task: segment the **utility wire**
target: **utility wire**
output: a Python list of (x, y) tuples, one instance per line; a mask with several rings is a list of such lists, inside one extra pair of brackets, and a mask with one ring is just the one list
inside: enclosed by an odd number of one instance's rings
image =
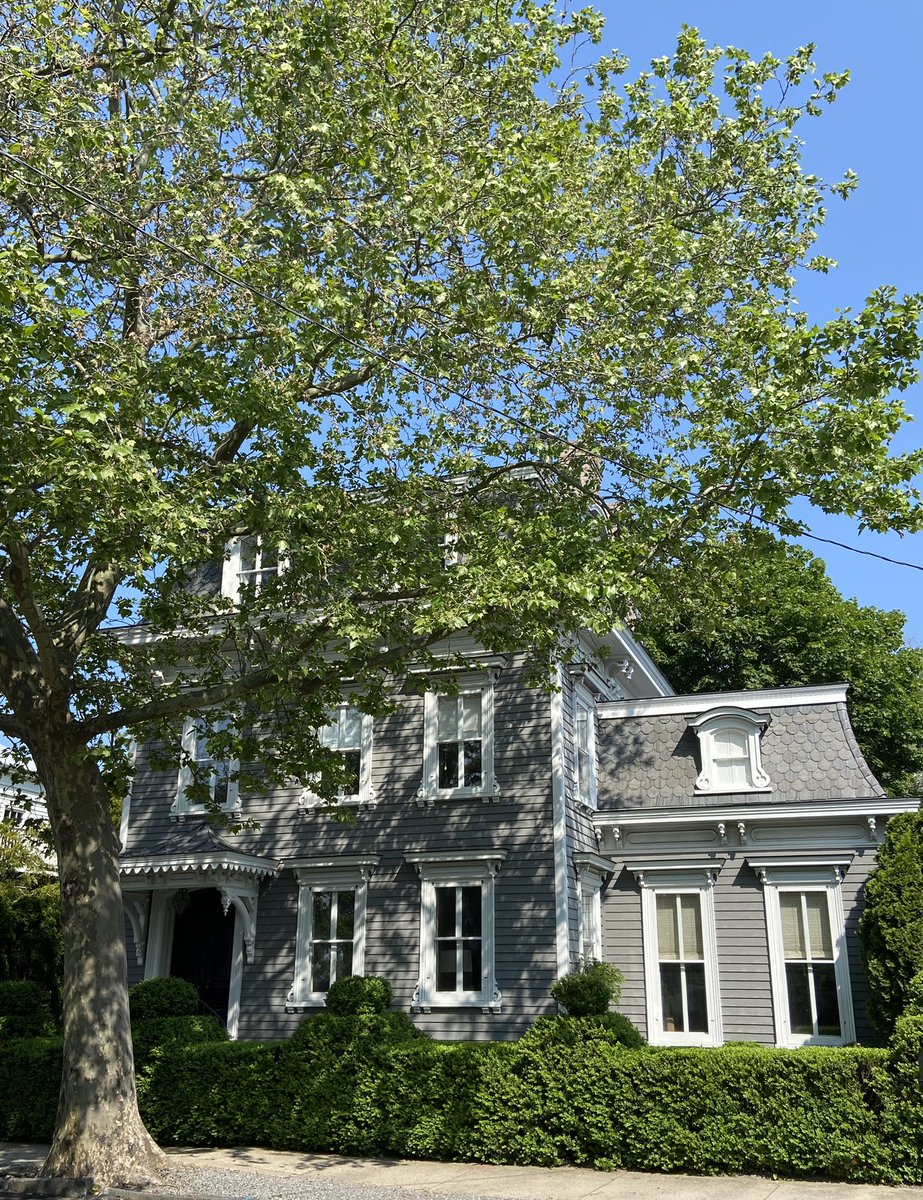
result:
[[(343, 333), (322, 320), (289, 305), (258, 286), (236, 277), (140, 225), (107, 204), (75, 186), (57, 178), (0, 148), (0, 158), (28, 171), (41, 180), (104, 213), (147, 239), (178, 255), (220, 281), (253, 295), (349, 346), (364, 355), (372, 357), (435, 389), (455, 396), (464, 403), (480, 408), (541, 439), (572, 449), (572, 442), (551, 430), (545, 430), (427, 375), (408, 364)], [(756, 514), (747, 514), (717, 501), (715, 506), (745, 522), (755, 521), (787, 537), (798, 537), (833, 546), (851, 553), (923, 572), (923, 565), (861, 548), (807, 531), (794, 535), (785, 533), (780, 525)], [(579, 451), (584, 455), (631, 477), (633, 469), (588, 449)], [(635, 472), (638, 478), (649, 483), (666, 484), (665, 480)], [(695, 502), (700, 498), (696, 492), (677, 490), (677, 494)], [(28, 182), (14, 172), (14, 178), (27, 187)], [(501, 376), (507, 384), (516, 382)]]

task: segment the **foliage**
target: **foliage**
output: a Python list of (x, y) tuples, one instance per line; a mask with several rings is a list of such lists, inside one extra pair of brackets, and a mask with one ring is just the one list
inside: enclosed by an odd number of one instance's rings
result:
[(843, 597), (828, 577), (822, 561), (803, 550), (751, 532), (747, 538), (736, 537), (717, 547), (689, 547), (668, 578), (658, 598), (645, 606), (634, 630), (678, 691), (687, 692), (849, 682), (848, 709), (857, 738), (870, 767), (892, 795), (914, 795), (920, 789), (917, 777), (923, 769), (923, 649), (903, 643), (904, 614), (876, 609)]
[(0, 883), (0, 978), (15, 980), (32, 980), (50, 994), (53, 1012), (60, 1012), (60, 991), (62, 946), (59, 884), (25, 877), (14, 883)]
[(61, 1074), (62, 1044), (60, 1036), (6, 1041), (0, 1041), (0, 1141), (18, 1141), (48, 1143), (54, 1128)]
[(49, 993), (37, 983), (23, 980), (0, 981), (0, 1039), (44, 1037), (54, 1032)]
[(306, 1017), (292, 1035), (291, 1043), (308, 1054), (320, 1053), (328, 1047), (339, 1053), (348, 1047), (352, 1053), (370, 1045), (389, 1045), (429, 1038), (413, 1022), (407, 1013), (400, 1011), (377, 1011), (365, 1010), (354, 1013), (339, 1013), (324, 1011)]
[(602, 1041), (636, 1050), (647, 1043), (632, 1022), (623, 1014), (616, 1012), (608, 1012), (599, 1015), (577, 1016), (559, 1014), (537, 1018), (520, 1041), (527, 1045), (545, 1048), (557, 1045), (573, 1046), (583, 1042)]
[(132, 1023), (157, 1018), (190, 1016), (196, 1014), (199, 1004), (199, 997), (196, 987), (188, 981), (174, 977), (145, 979), (129, 988), (129, 998)]
[(596, 1016), (606, 1014), (611, 1004), (617, 1003), (620, 997), (624, 976), (618, 968), (607, 962), (589, 960), (556, 981), (551, 988), (551, 996), (573, 1017)]
[(228, 1032), (218, 1019), (211, 1015), (175, 1015), (146, 1017), (132, 1022), (132, 1040), (136, 1067), (142, 1068), (155, 1050), (176, 1045), (187, 1046), (203, 1042), (220, 1042), (229, 1040)]
[(393, 990), (389, 980), (379, 976), (348, 976), (334, 982), (328, 990), (325, 1001), (328, 1010), (339, 1015), (353, 1015), (365, 1013), (382, 1013), (390, 1007), (393, 997)]
[(878, 861), (866, 884), (864, 909), (859, 926), (859, 940), (868, 983), (868, 1010), (873, 1021), (884, 1035), (889, 1036), (911, 997), (911, 987), (917, 974), (923, 969), (923, 813), (909, 812), (892, 817), (887, 824), (885, 840), (879, 850)]
[[(744, 511), (794, 529), (787, 507), (796, 494), (874, 527), (919, 528), (918, 455), (891, 455), (920, 348), (920, 300), (879, 288), (862, 309), (813, 326), (797, 304), (794, 281), (801, 269), (829, 270), (830, 260), (809, 257), (830, 196), (850, 193), (852, 177), (827, 186), (801, 165), (804, 126), (838, 96), (847, 74), (817, 71), (808, 46), (783, 60), (709, 48), (693, 29), (632, 83), (619, 56), (603, 57), (580, 84), (558, 82), (559, 67), (601, 36), (601, 17), (509, 0), (426, 0), (408, 9), (372, 0), (254, 4), (237, 0), (62, 6), (54, 0), (8, 0), (4, 13), (4, 144), (0, 152), (0, 475), (0, 729), (37, 768), (57, 835), (65, 908), (65, 992), (82, 983), (90, 1027), (121, 1026), (96, 1042), (109, 1091), (78, 1095), (85, 1072), (66, 1069), (63, 1114), (80, 1112), (84, 1152), (109, 1103), (119, 1108), (123, 1143), (140, 1144), (130, 1124), (130, 1075), (116, 1059), (127, 1029), (123, 986), (116, 984), (122, 931), (109, 803), (125, 783), (129, 731), (177, 765), (183, 716), (200, 712), (214, 761), (240, 761), (243, 790), (294, 781), (335, 798), (344, 766), (316, 737), (347, 675), (364, 709), (382, 709), (388, 672), (437, 660), (430, 647), (461, 627), (490, 648), (527, 647), (542, 674), (573, 627), (609, 628), (642, 604), (689, 541), (720, 538)], [(240, 533), (288, 550), (289, 569), (232, 599), (217, 599), (202, 567)], [(191, 765), (190, 797), (211, 803), (205, 762)], [(100, 895), (112, 897), (105, 920), (77, 929)], [(157, 636), (125, 638), (115, 627), (142, 620)], [(68, 1021), (69, 1057), (90, 1044)]]

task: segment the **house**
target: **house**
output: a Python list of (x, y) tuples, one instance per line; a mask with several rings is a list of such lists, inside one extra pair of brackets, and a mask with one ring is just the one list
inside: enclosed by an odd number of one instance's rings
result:
[[(445, 693), (423, 690), (413, 672), (394, 680), (396, 710), (374, 719), (344, 700), (322, 732), (323, 743), (344, 755), (349, 782), (341, 801), (356, 817), (345, 825), (316, 796), (298, 787), (245, 796), (217, 763), (211, 782), (216, 802), (253, 824), (235, 835), (216, 832), (187, 793), (188, 772), (158, 770), (140, 746), (134, 786), (123, 817), (121, 873), (129, 938), (130, 981), (175, 973), (196, 982), (205, 1008), (218, 1014), (235, 1038), (283, 1038), (323, 1003), (331, 981), (350, 973), (383, 974), (420, 1027), (441, 1038), (502, 1039), (519, 1036), (537, 1016), (554, 1011), (549, 987), (583, 957), (606, 958), (626, 974), (621, 1008), (654, 1044), (711, 1045), (741, 1039), (770, 1045), (841, 1044), (870, 1037), (856, 934), (862, 890), (888, 819), (917, 801), (888, 799), (866, 764), (848, 722), (845, 685), (679, 696), (627, 631), (608, 635), (576, 637), (554, 691), (526, 685), (523, 654), (492, 655), (462, 634), (436, 649), (466, 662)], [(183, 743), (189, 761), (207, 756), (191, 721)]]

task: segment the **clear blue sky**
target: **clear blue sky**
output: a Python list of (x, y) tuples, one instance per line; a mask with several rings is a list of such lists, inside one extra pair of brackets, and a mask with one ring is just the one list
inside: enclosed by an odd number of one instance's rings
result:
[[(652, 58), (671, 52), (682, 24), (696, 26), (711, 44), (740, 46), (756, 57), (769, 50), (780, 57), (809, 42), (817, 43), (816, 58), (820, 71), (850, 69), (853, 81), (818, 121), (806, 122), (804, 159), (808, 170), (833, 180), (850, 167), (860, 176), (859, 189), (847, 203), (831, 200), (826, 227), (816, 250), (838, 259), (841, 267), (827, 276), (809, 277), (799, 290), (802, 307), (816, 319), (827, 319), (836, 308), (859, 307), (873, 287), (890, 283), (903, 292), (923, 291), (923, 152), (920, 54), (923, 49), (923, 0), (800, 0), (648, 0), (636, 5), (594, 0), (608, 20), (601, 50), (622, 50), (631, 60), (630, 76), (647, 67)], [(806, 541), (806, 546), (826, 561), (830, 575), (841, 591), (865, 604), (905, 611), (907, 640), (923, 646), (923, 573)], [(923, 533), (911, 536), (859, 534), (853, 522), (802, 509), (796, 515), (807, 517), (815, 533), (923, 566)], [(904, 395), (915, 422), (907, 426), (898, 443), (903, 449), (923, 445), (923, 384)]]

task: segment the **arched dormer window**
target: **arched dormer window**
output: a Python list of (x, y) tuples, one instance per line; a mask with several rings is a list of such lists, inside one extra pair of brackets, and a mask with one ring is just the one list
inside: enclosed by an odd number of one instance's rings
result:
[(771, 790), (771, 780), (761, 764), (760, 736), (769, 723), (771, 717), (747, 709), (727, 706), (708, 710), (687, 722), (698, 736), (701, 755), (701, 769), (695, 783), (695, 793), (721, 793)]

